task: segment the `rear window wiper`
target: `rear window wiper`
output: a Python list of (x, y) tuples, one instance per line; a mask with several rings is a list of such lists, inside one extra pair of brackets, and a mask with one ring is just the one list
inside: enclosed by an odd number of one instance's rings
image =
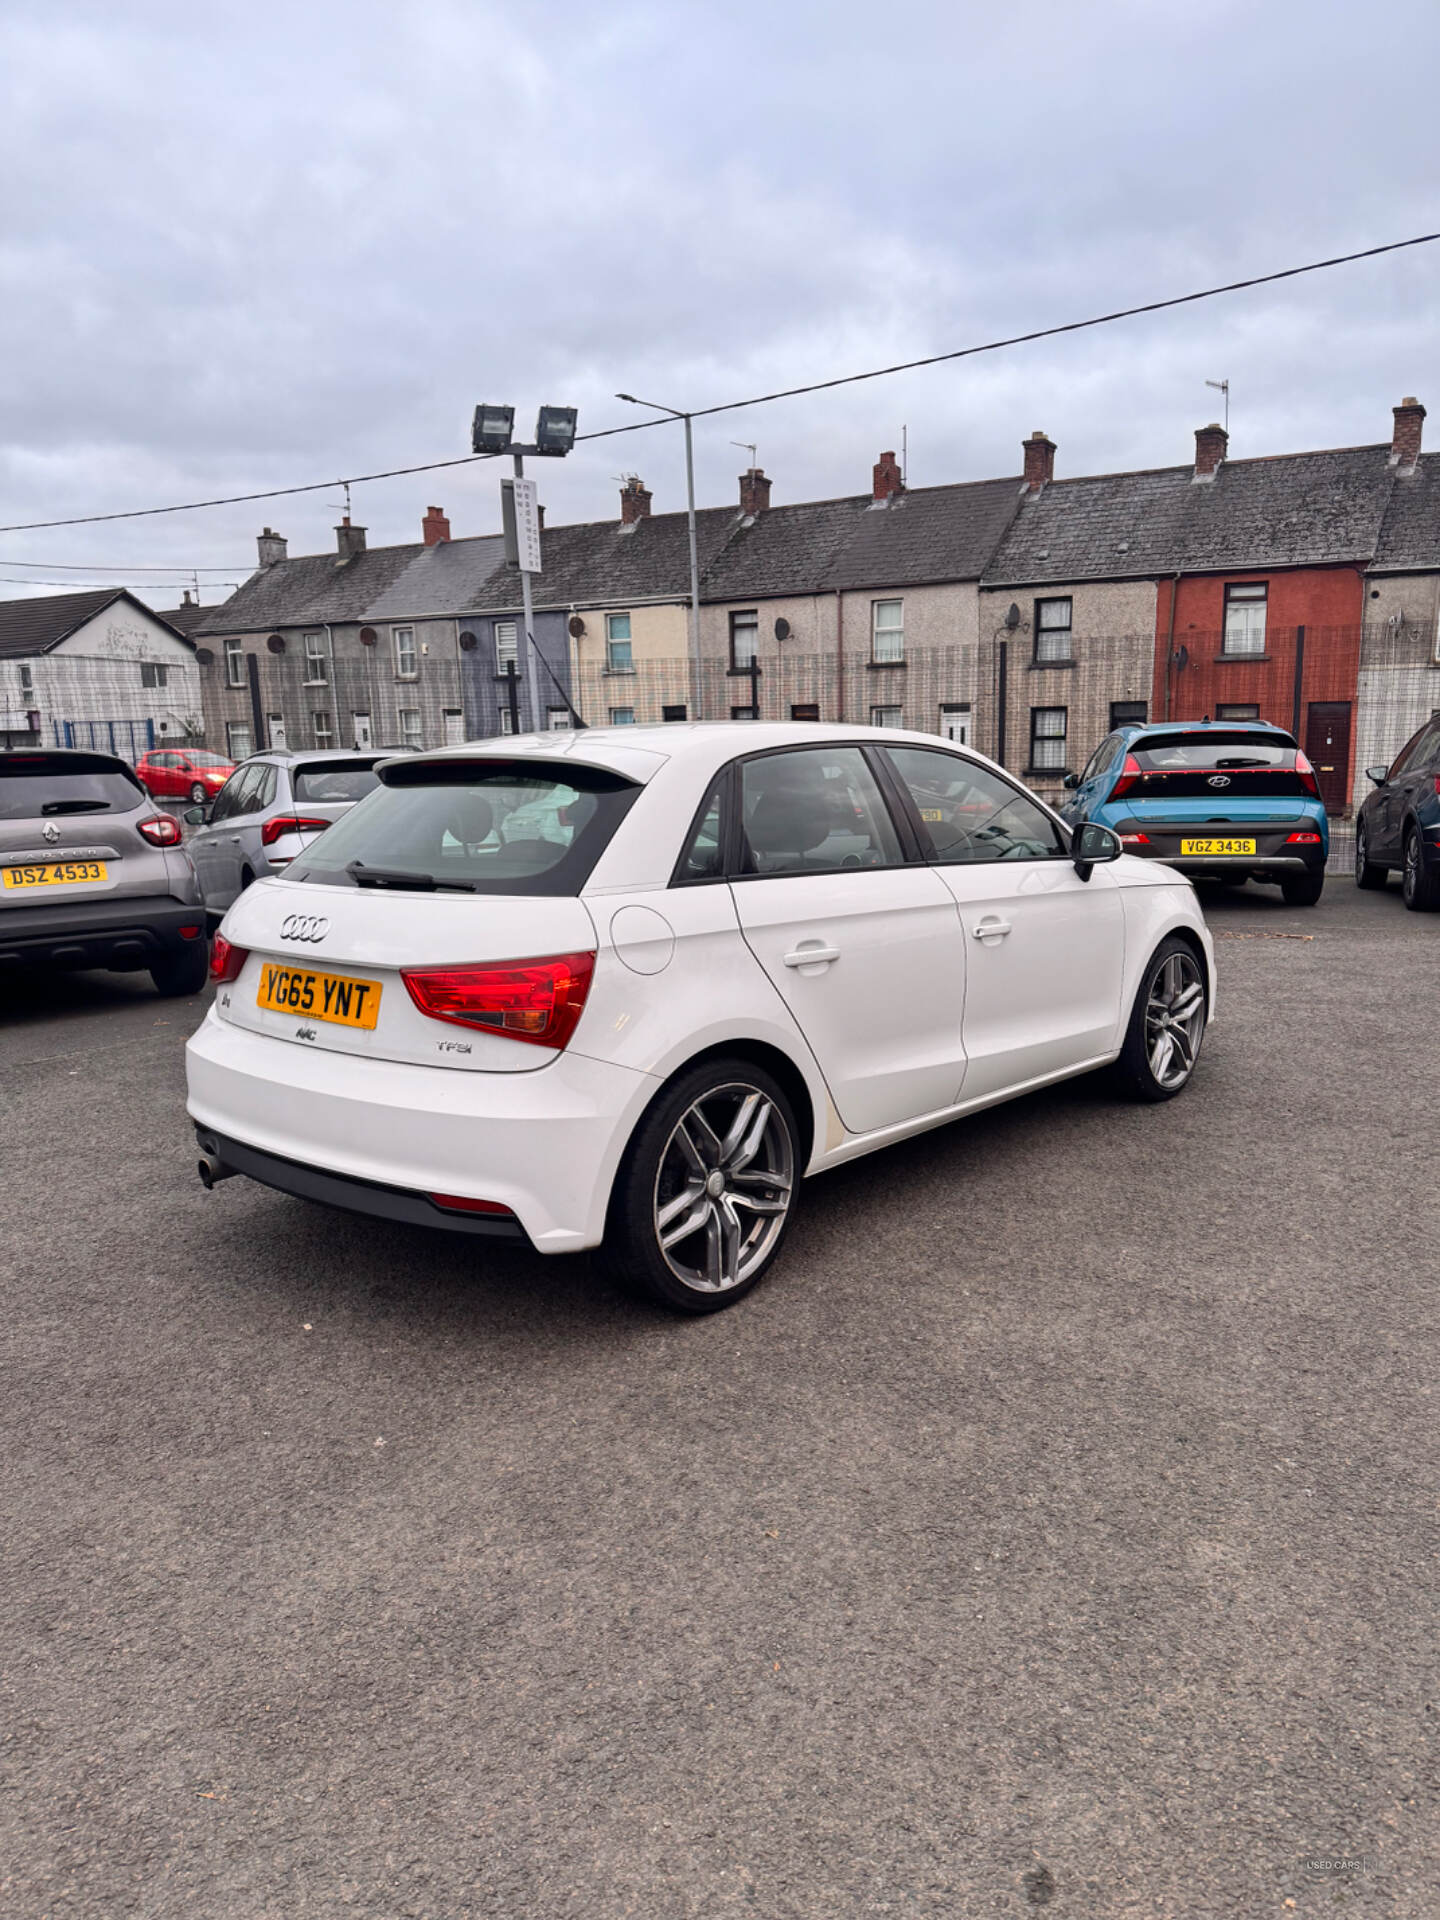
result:
[(357, 859), (349, 862), (345, 870), (359, 886), (380, 889), (392, 888), (417, 891), (455, 890), (473, 892), (477, 891), (475, 884), (468, 881), (440, 879), (433, 874), (369, 866)]
[(110, 810), (110, 801), (91, 799), (64, 799), (46, 803), (40, 808), (41, 815), (68, 814)]

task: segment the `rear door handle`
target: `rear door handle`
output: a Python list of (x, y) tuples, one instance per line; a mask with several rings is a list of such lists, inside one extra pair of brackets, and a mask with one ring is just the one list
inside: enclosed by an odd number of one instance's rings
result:
[(783, 962), (787, 967), (796, 968), (833, 962), (840, 957), (840, 949), (819, 944), (800, 948), (784, 955)]
[(994, 917), (981, 920), (973, 929), (973, 937), (981, 940), (992, 937), (1003, 937), (1013, 930), (1011, 924)]

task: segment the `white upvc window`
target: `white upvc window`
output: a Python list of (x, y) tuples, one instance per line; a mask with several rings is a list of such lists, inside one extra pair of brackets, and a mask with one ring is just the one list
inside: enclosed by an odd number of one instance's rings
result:
[(1072, 660), (1073, 656), (1072, 623), (1072, 598), (1068, 597), (1037, 600), (1035, 610), (1034, 659), (1037, 664)]
[(610, 724), (614, 726), (630, 725), (634, 724), (635, 715), (633, 706), (611, 707), (609, 713)]
[(237, 764), (250, 756), (253, 751), (252, 735), (250, 726), (230, 722), (226, 728), (227, 748), (231, 761)]
[(305, 685), (310, 686), (327, 686), (329, 679), (329, 668), (326, 637), (322, 631), (308, 631), (303, 634), (303, 645), (305, 665)]
[(899, 705), (888, 704), (871, 706), (871, 724), (880, 727), (899, 728), (903, 726), (903, 708)]
[(879, 664), (897, 663), (904, 660), (904, 634), (903, 601), (898, 599), (872, 601), (872, 659)]
[(21, 662), (19, 666), (19, 688), (22, 699), (28, 700), (33, 699), (35, 689), (33, 668), (29, 663)]
[(632, 644), (631, 615), (627, 612), (606, 614), (606, 666), (608, 671), (614, 673), (628, 673), (634, 670)]
[(152, 662), (142, 662), (140, 667), (142, 688), (163, 688), (167, 685), (168, 669), (165, 664)]
[(516, 730), (513, 718), (508, 706), (500, 708), (499, 719), (499, 731), (501, 735), (513, 735)]
[(1038, 771), (1064, 771), (1066, 764), (1068, 725), (1068, 709), (1064, 707), (1038, 707), (1031, 709), (1031, 738), (1030, 767)]
[(729, 615), (730, 639), (730, 664), (732, 671), (741, 672), (753, 668), (758, 656), (759, 610), (749, 609), (733, 612)]
[(239, 638), (230, 638), (225, 641), (226, 682), (231, 688), (238, 688), (244, 685), (244, 661), (243, 644)]
[(401, 708), (398, 714), (402, 742), (407, 745), (421, 746), (423, 739), (421, 710), (413, 708)]
[(1225, 590), (1224, 632), (1222, 650), (1223, 655), (1261, 656), (1265, 650), (1267, 602), (1267, 582), (1228, 584)]
[(552, 707), (547, 709), (547, 724), (549, 730), (569, 730), (572, 725), (569, 709)]
[(518, 626), (513, 620), (495, 623), (494, 631), (497, 671), (502, 674), (518, 668)]
[(334, 735), (330, 712), (321, 710), (312, 712), (312, 720), (314, 744), (317, 749), (331, 748), (334, 744)]
[(418, 675), (418, 661), (414, 630), (412, 626), (397, 626), (392, 629), (396, 677), (402, 679), (415, 679)]

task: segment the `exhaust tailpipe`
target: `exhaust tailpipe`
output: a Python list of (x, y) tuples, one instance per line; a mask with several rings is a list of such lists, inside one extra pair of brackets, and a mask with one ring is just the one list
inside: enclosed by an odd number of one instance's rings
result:
[(227, 1165), (211, 1152), (201, 1152), (197, 1166), (198, 1177), (208, 1192), (219, 1182), (234, 1176), (238, 1170)]

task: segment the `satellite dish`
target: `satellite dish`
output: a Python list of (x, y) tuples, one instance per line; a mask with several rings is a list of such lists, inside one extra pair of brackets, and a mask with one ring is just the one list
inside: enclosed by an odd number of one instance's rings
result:
[(206, 668), (214, 663), (214, 654), (208, 647), (200, 646), (195, 649), (195, 657), (197, 664)]
[(792, 630), (790, 622), (783, 616), (776, 619), (774, 625), (774, 632), (776, 640), (781, 642), (789, 638)]
[(1015, 631), (1021, 624), (1021, 613), (1017, 603), (1012, 603), (1009, 608), (1005, 617), (1004, 625), (1011, 632)]
[(361, 644), (367, 646), (376, 646), (378, 637), (375, 629), (367, 626), (360, 629), (359, 637)]
[(279, 655), (285, 651), (286, 643), (284, 637), (278, 633), (271, 633), (268, 637), (266, 643), (267, 649), (273, 654)]
[(572, 638), (578, 639), (583, 636), (586, 631), (585, 622), (581, 616), (573, 614), (568, 621), (568, 631)]
[(461, 632), (459, 636), (459, 645), (462, 651), (473, 651), (477, 645), (477, 635), (472, 631), (467, 630)]

